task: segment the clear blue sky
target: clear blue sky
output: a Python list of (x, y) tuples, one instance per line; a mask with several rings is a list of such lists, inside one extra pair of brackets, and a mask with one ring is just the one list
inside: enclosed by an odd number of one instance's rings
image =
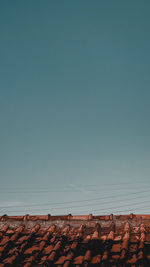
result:
[[(110, 183), (137, 183), (138, 191), (142, 187), (146, 191), (147, 183), (150, 187), (149, 177), (150, 171), (150, 72), (150, 1), (129, 1), (101, 1), (97, 0), (93, 1), (46, 1), (36, 0), (16, 1), (7, 0), (1, 2), (0, 15), (0, 179), (1, 191), (0, 198), (1, 206), (9, 204), (13, 205), (17, 203), (21, 204), (69, 201), (79, 199), (85, 199), (106, 194), (113, 194)], [(84, 185), (104, 184), (108, 184), (106, 191), (100, 186), (95, 193), (86, 190)], [(71, 188), (72, 192), (27, 192), (34, 190), (40, 190), (45, 190)], [(119, 191), (123, 193), (124, 185)], [(132, 186), (128, 186), (126, 190), (130, 190)], [(143, 182), (142, 186), (139, 182)]]

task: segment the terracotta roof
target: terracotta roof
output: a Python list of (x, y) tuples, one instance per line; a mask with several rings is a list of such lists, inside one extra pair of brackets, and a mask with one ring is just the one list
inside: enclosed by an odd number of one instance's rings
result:
[(0, 216), (0, 267), (5, 266), (23, 266), (27, 267), (32, 266), (109, 266), (150, 266), (150, 215), (136, 215), (132, 214), (128, 215), (115, 215), (101, 216), (85, 215), (73, 216), (69, 214), (65, 216), (49, 216), (51, 215), (35, 216), (28, 215), (22, 216)]

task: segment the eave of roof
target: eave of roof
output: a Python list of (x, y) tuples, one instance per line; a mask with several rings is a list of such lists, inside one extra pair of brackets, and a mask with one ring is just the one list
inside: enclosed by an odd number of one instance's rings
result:
[(90, 214), (86, 215), (70, 215), (72, 214), (64, 215), (49, 215), (51, 214), (43, 215), (31, 215), (27, 214), (19, 216), (15, 215), (16, 216), (10, 216), (6, 214), (1, 216), (0, 217), (0, 221), (7, 221), (11, 220), (18, 221), (33, 221), (40, 220), (47, 221), (66, 220), (70, 221), (77, 220), (85, 221), (94, 220), (108, 221), (111, 220), (119, 220), (121, 221), (130, 219), (145, 220), (150, 220), (150, 214), (136, 214), (130, 213), (132, 214), (118, 215), (112, 215), (114, 214), (106, 215), (94, 215)]

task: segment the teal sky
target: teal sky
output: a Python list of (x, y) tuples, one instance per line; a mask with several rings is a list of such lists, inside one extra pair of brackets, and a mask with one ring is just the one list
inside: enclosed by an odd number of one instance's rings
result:
[[(14, 0), (1, 1), (0, 16), (0, 180), (0, 200), (1, 206), (68, 201), (81, 200), (110, 195), (114, 194), (111, 184), (133, 183), (131, 185), (121, 186), (118, 193), (145, 191), (150, 185), (149, 179), (150, 167), (150, 16), (150, 1), (128, 1), (112, 0), (101, 1), (97, 0), (93, 1), (84, 0), (80, 1), (54, 1), (28, 0), (24, 1)], [(97, 185), (94, 191), (85, 187), (88, 185)], [(45, 206), (37, 213), (48, 213)], [(6, 209), (1, 212), (13, 213), (13, 209)], [(89, 207), (74, 210), (81, 213)], [(14, 207), (14, 213), (21, 211)], [(111, 206), (106, 205), (106, 213)], [(24, 207), (21, 212), (29, 212)], [(91, 203), (91, 210), (95, 207)], [(103, 188), (103, 184), (108, 185)]]

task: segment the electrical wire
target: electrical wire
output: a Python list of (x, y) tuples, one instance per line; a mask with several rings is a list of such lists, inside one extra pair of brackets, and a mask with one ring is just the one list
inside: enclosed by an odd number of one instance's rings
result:
[[(119, 182), (115, 183), (106, 183), (94, 184), (90, 184), (86, 185), (81, 184), (73, 185), (75, 184), (62, 186), (57, 185), (59, 186), (52, 186), (51, 185), (50, 190), (53, 189), (58, 188), (62, 189), (64, 188), (66, 189), (67, 187), (69, 191), (69, 188), (75, 188), (75, 190), (78, 186), (79, 188), (83, 187), (85, 188), (92, 187), (100, 187), (105, 186), (109, 187), (116, 186), (121, 186), (130, 185), (128, 186), (134, 185), (134, 186), (138, 184), (140, 185), (141, 184), (150, 183), (150, 181), (137, 181), (135, 182), (127, 182), (117, 183)], [(1, 186), (0, 191), (3, 190), (1, 191), (8, 190), (15, 190), (15, 192), (17, 192), (16, 189), (20, 191), (20, 190), (25, 189), (30, 190), (31, 188), (33, 192), (33, 190), (30, 185), (28, 188), (22, 187), (14, 188), (10, 187), (6, 187), (6, 188)], [(41, 188), (41, 186), (39, 187), (34, 187), (34, 191), (36, 188), (37, 190), (38, 188), (38, 192), (44, 189), (45, 189), (45, 188)], [(46, 188), (47, 189), (47, 186)], [(25, 192), (26, 194), (26, 191)], [(39, 189), (40, 188), (40, 190)]]
[(36, 204), (38, 203), (34, 204), (26, 205), (19, 205), (11, 206), (13, 205), (5, 206), (1, 206), (0, 208), (9, 208), (16, 207), (14, 208), (22, 207), (20, 208), (24, 207), (28, 207), (27, 206), (31, 207), (36, 206), (45, 206), (49, 205), (47, 206), (54, 205), (61, 205), (73, 203), (75, 203), (86, 202), (91, 201), (89, 202), (97, 200), (110, 199), (118, 197), (127, 196), (138, 194), (149, 192), (150, 192), (150, 190), (145, 190), (143, 191), (133, 192), (122, 194), (116, 195), (116, 194), (112, 196), (107, 196), (95, 198), (89, 199), (80, 200), (76, 200), (61, 202), (57, 202), (45, 203), (41, 204), (43, 203)]
[[(92, 209), (92, 212), (99, 212), (107, 210), (105, 209), (113, 211), (113, 209), (116, 209), (125, 207), (125, 208), (129, 206), (129, 204), (124, 204), (126, 205), (123, 205), (112, 207), (105, 208), (99, 209), (98, 210)], [(149, 203), (150, 201), (150, 200), (145, 200), (145, 201), (133, 203), (131, 204), (135, 206), (138, 205), (145, 203)], [(85, 212), (89, 212), (89, 210), (84, 211), (86, 210), (83, 211)]]
[[(86, 204), (82, 205), (69, 206), (61, 207), (51, 207), (51, 209), (59, 210), (61, 209), (65, 209), (76, 208), (85, 207), (89, 206), (89, 204)], [(100, 202), (92, 204), (95, 206), (99, 206), (107, 204), (110, 204), (111, 201), (111, 203), (115, 203), (117, 202), (118, 204), (118, 200), (110, 200), (112, 201), (108, 200), (110, 201), (106, 201), (99, 203)], [(134, 200), (139, 199), (139, 196), (136, 197), (124, 199), (119, 200), (119, 202), (130, 201)], [(30, 211), (39, 211), (39, 209), (33, 209)], [(141, 195), (140, 199), (147, 198), (147, 196), (142, 197)], [(7, 206), (3, 207), (3, 208), (7, 208), (5, 207)], [(13, 207), (15, 206), (11, 206), (11, 208)], [(43, 210), (47, 210), (49, 209), (45, 209)], [(18, 207), (20, 207), (19, 205)], [(2, 208), (1, 206), (0, 208)], [(31, 205), (30, 206), (31, 208)], [(27, 209), (27, 206), (26, 207)]]

